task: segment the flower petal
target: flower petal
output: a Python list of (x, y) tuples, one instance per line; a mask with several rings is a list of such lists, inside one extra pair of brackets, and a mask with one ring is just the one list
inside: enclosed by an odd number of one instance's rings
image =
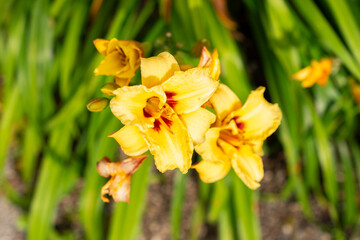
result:
[(193, 68), (183, 72), (179, 71), (174, 73), (176, 74), (161, 85), (163, 88), (167, 96), (167, 102), (175, 111), (178, 114), (188, 113), (194, 111), (203, 105), (212, 95), (215, 91), (219, 84), (219, 82), (210, 77), (210, 72), (208, 68)]
[(148, 156), (149, 155), (140, 155), (142, 156), (131, 157), (126, 159), (122, 161), (120, 161), (120, 165), (122, 170), (123, 171), (128, 175), (132, 175), (140, 166), (143, 162)]
[(108, 136), (112, 137), (120, 144), (121, 148), (126, 155), (131, 156), (137, 156), (142, 154), (148, 150), (148, 147), (146, 142), (138, 127), (134, 125), (126, 125), (118, 131)]
[(141, 68), (142, 84), (148, 87), (152, 87), (160, 84), (168, 79), (173, 76), (176, 71), (180, 71), (179, 65), (175, 59), (170, 53), (166, 52), (161, 52), (158, 56), (147, 58), (141, 58)]
[(95, 39), (93, 43), (94, 43), (95, 46), (99, 53), (101, 53), (103, 55), (107, 55), (107, 47), (108, 49), (109, 40), (103, 39)]
[(180, 115), (181, 120), (183, 121), (187, 128), (195, 144), (199, 144), (203, 142), (205, 139), (205, 134), (206, 132), (209, 128), (211, 124), (215, 122), (216, 118), (214, 114), (207, 110), (203, 108), (200, 108), (195, 111), (190, 113)]
[(205, 141), (201, 144), (195, 146), (196, 151), (204, 160), (209, 161), (217, 162), (218, 161), (222, 162), (223, 161), (230, 161), (229, 157), (225, 154), (219, 146), (218, 144), (221, 128), (215, 128), (211, 128), (206, 132), (205, 137)]
[(293, 74), (292, 78), (296, 80), (301, 81), (305, 80), (311, 73), (312, 72), (312, 68), (313, 67), (310, 66), (306, 67), (302, 69), (298, 72), (294, 74)]
[(142, 156), (134, 157), (125, 160), (116, 162), (112, 162), (106, 157), (97, 163), (97, 169), (100, 175), (106, 177), (111, 177), (109, 181), (102, 187), (101, 192), (101, 197), (104, 202), (109, 202), (109, 199), (104, 196), (107, 194), (112, 196), (115, 201), (129, 202), (130, 184), (132, 174), (137, 170), (145, 159), (146, 159), (147, 155)]
[(230, 161), (211, 161), (203, 160), (198, 163), (192, 166), (199, 174), (200, 178), (203, 182), (210, 183), (220, 180), (226, 176), (229, 171), (231, 167), (231, 165)]
[(179, 168), (182, 173), (186, 173), (191, 165), (191, 158), (193, 150), (193, 144), (190, 136), (187, 130), (179, 118), (168, 105), (166, 108), (168, 116), (165, 119), (163, 116), (156, 120), (154, 124), (154, 128), (150, 128), (145, 131), (144, 132), (145, 139), (149, 146), (150, 152), (154, 155), (155, 165), (160, 172), (164, 172), (171, 169)]
[(149, 89), (142, 85), (132, 86), (131, 87), (125, 86), (114, 91), (115, 96), (110, 102), (110, 106), (111, 110), (116, 117), (125, 125), (136, 125), (142, 130), (154, 126), (155, 117), (147, 115), (144, 111), (145, 106), (147, 106), (147, 102), (150, 98), (154, 97), (160, 100), (158, 108), (161, 108), (165, 102), (166, 98), (165, 94), (160, 86), (156, 86), (150, 89)]
[(104, 60), (100, 62), (99, 66), (94, 70), (94, 74), (97, 75), (116, 75), (121, 71), (126, 73), (126, 76), (121, 76), (124, 77), (132, 77), (136, 74), (134, 74), (135, 71), (132, 72), (128, 71), (129, 67), (128, 63), (123, 61), (122, 56), (116, 51), (114, 51), (107, 55), (106, 56)]
[(265, 88), (261, 87), (251, 92), (248, 98), (242, 108), (232, 113), (227, 117), (226, 121), (229, 121), (234, 118), (239, 128), (244, 131), (243, 136), (244, 134), (245, 139), (252, 140), (264, 140), (274, 132), (278, 127), (280, 123), (282, 118), (282, 114), (280, 109), (277, 104), (272, 104), (267, 101), (266, 100), (263, 95)]
[(244, 145), (235, 153), (232, 158), (232, 165), (235, 172), (246, 185), (251, 189), (255, 189), (260, 186), (259, 182), (261, 181), (264, 175), (263, 166), (262, 160), (260, 156), (254, 153), (251, 147), (252, 146)]
[(215, 92), (210, 99), (210, 102), (215, 110), (219, 121), (222, 121), (229, 113), (238, 109), (241, 107), (241, 102), (237, 96), (230, 88), (223, 84), (220, 84), (216, 91)]
[(125, 176), (116, 175), (110, 185), (108, 189), (108, 194), (113, 197), (114, 201), (119, 202), (127, 202), (129, 203), (130, 194), (130, 190), (131, 176)]
[(214, 182), (223, 178), (227, 174), (231, 167), (231, 162), (229, 157), (220, 147), (218, 143), (220, 134), (221, 128), (210, 128), (206, 133), (205, 141), (201, 144), (195, 146), (196, 152), (204, 159), (198, 163), (193, 166), (199, 174), (202, 181), (207, 182)]

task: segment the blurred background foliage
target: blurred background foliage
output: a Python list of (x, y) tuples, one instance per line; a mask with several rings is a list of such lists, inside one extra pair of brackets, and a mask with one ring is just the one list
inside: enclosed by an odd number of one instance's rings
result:
[[(114, 80), (109, 77), (95, 77), (93, 71), (102, 58), (93, 45), (93, 39), (100, 38), (134, 39), (143, 42), (147, 57), (166, 50), (177, 56), (179, 63), (196, 64), (195, 54), (199, 45), (207, 45), (218, 50), (222, 67), (221, 81), (235, 91), (243, 102), (251, 90), (260, 84), (267, 87), (268, 99), (279, 104), (283, 112), (283, 120), (280, 128), (264, 148), (267, 161), (283, 161), (287, 181), (277, 194), (249, 190), (233, 172), (223, 180), (210, 185), (195, 180), (195, 200), (189, 213), (190, 229), (186, 239), (264, 239), (259, 220), (259, 201), (297, 201), (307, 221), (314, 223), (335, 239), (359, 238), (360, 225), (359, 204), (360, 153), (359, 142), (359, 109), (351, 91), (360, 79), (360, 2), (356, 0), (300, 0), (226, 1), (217, 0), (136, 0), (128, 1), (106, 0), (48, 0), (20, 1), (8, 0), (0, 2), (0, 170), (1, 194), (23, 210), (17, 224), (29, 240), (58, 239), (137, 239), (141, 236), (146, 239), (152, 239), (142, 233), (144, 213), (150, 209), (147, 199), (153, 196), (148, 186), (165, 179), (153, 168), (153, 161), (149, 158), (133, 176), (130, 203), (104, 204), (100, 198), (100, 190), (106, 179), (99, 176), (96, 170), (96, 162), (106, 155), (114, 160), (123, 159), (114, 140), (106, 136), (120, 128), (121, 124), (108, 109), (100, 113), (87, 112), (86, 105), (91, 98), (103, 96), (99, 90), (104, 83)], [(173, 179), (168, 215), (171, 239), (181, 239), (184, 211), (189, 182), (198, 178), (194, 173), (183, 175), (175, 171)], [(318, 60), (323, 57), (335, 57), (340, 64), (325, 87), (301, 88), (300, 83), (291, 79), (291, 75), (309, 64), (312, 59)], [(56, 220), (65, 200), (74, 195), (71, 211), (61, 225)], [(314, 214), (314, 208), (320, 208), (329, 218), (321, 222)], [(213, 234), (204, 238), (201, 229), (209, 225)], [(15, 171), (16, 181), (7, 174), (9, 167)], [(67, 225), (77, 225), (76, 231)], [(139, 73), (133, 81), (139, 81)]]

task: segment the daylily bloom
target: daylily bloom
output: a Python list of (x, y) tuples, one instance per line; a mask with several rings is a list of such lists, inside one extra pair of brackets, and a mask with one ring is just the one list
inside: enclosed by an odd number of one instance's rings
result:
[(109, 202), (109, 199), (104, 196), (106, 194), (113, 197), (116, 202), (129, 202), (130, 186), (131, 178), (134, 172), (139, 168), (142, 163), (147, 157), (147, 155), (142, 156), (132, 157), (125, 160), (116, 162), (112, 162), (106, 157), (97, 163), (97, 169), (100, 175), (104, 177), (110, 177), (110, 180), (102, 187), (101, 192), (101, 197), (104, 202)]
[(203, 68), (209, 68), (210, 70), (211, 75), (213, 79), (218, 80), (221, 71), (220, 62), (218, 55), (218, 53), (216, 49), (214, 49), (212, 55), (210, 55), (210, 53), (205, 46), (202, 49), (202, 50), (198, 67)]
[(132, 78), (134, 77), (136, 71), (140, 65), (140, 59), (144, 54), (142, 49), (140, 43), (135, 41), (129, 40), (119, 40), (115, 38), (110, 40), (100, 39), (94, 40), (94, 44), (96, 48), (99, 52), (105, 56), (105, 58), (94, 71), (95, 75), (111, 75), (115, 76), (115, 82), (120, 86), (127, 86)]
[(202, 181), (210, 183), (222, 179), (229, 171), (232, 165), (235, 172), (240, 178), (249, 188), (254, 189), (260, 187), (259, 183), (263, 177), (263, 166), (261, 157), (262, 153), (261, 148), (264, 140), (274, 132), (278, 127), (282, 118), (282, 114), (277, 104), (272, 104), (266, 101), (263, 95), (265, 88), (261, 86), (250, 94), (243, 106), (238, 98), (227, 86), (220, 84), (219, 88), (209, 100), (217, 114), (217, 122), (207, 131), (205, 141), (201, 144), (195, 146), (195, 150), (200, 154), (203, 160), (193, 166), (198, 172)]
[(204, 139), (205, 132), (215, 120), (215, 115), (201, 107), (211, 97), (220, 83), (211, 77), (209, 68), (193, 68), (186, 71), (181, 71), (174, 57), (169, 52), (164, 52), (155, 57), (141, 59), (141, 67), (142, 85), (120, 88), (114, 91), (115, 96), (109, 104), (113, 114), (126, 126), (110, 136), (115, 138), (127, 155), (134, 156), (141, 154), (148, 150), (154, 155), (155, 165), (161, 173), (178, 167), (183, 174), (187, 172), (191, 165), (191, 158), (193, 150), (193, 143), (201, 143)]
[(321, 86), (325, 86), (327, 83), (329, 76), (332, 72), (333, 60), (332, 58), (323, 58), (318, 62), (314, 60), (311, 61), (311, 65), (307, 67), (304, 68), (292, 76), (295, 80), (302, 81), (302, 87), (306, 88), (312, 86), (316, 83), (317, 83)]

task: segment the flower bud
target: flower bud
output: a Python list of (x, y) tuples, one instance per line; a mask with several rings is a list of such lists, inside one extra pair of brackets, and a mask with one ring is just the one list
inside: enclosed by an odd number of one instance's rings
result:
[(113, 92), (115, 90), (120, 87), (115, 83), (113, 82), (109, 83), (107, 83), (101, 87), (101, 92), (109, 96), (113, 96), (114, 95)]
[(87, 109), (92, 112), (99, 112), (104, 110), (109, 104), (109, 99), (102, 97), (91, 100), (87, 105)]

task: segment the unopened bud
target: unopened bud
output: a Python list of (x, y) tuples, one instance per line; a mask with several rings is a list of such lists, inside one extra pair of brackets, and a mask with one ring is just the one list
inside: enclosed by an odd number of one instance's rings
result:
[(195, 57), (200, 57), (203, 50), (203, 47), (209, 48), (210, 47), (210, 43), (207, 39), (203, 39), (198, 41), (194, 44), (194, 45), (191, 51), (191, 54)]
[(91, 100), (87, 105), (87, 109), (92, 112), (99, 112), (104, 110), (109, 104), (109, 99), (102, 97)]
[(113, 82), (109, 83), (107, 83), (101, 87), (101, 92), (109, 96), (113, 96), (114, 95), (113, 92), (115, 90), (120, 87), (115, 83)]

